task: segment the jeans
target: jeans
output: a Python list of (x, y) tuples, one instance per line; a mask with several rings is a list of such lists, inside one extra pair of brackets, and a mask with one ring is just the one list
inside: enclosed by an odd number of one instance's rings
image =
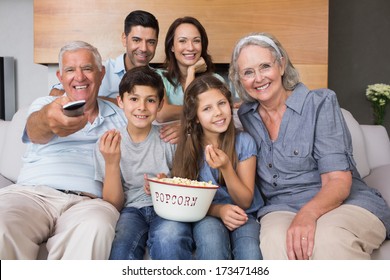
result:
[(116, 232), (111, 251), (110, 259), (122, 260), (126, 259), (133, 260), (142, 260), (145, 253), (145, 247), (148, 246), (149, 254), (152, 259), (165, 260), (187, 260), (192, 258), (193, 245), (191, 224), (167, 220), (159, 217), (155, 212), (152, 206), (138, 209), (133, 207), (127, 207), (122, 209), (116, 228)]
[(232, 249), (232, 255), (235, 260), (259, 260), (263, 259), (260, 249), (260, 237), (259, 239), (260, 231), (260, 225), (257, 221), (255, 217), (248, 213), (248, 221), (243, 225), (230, 233), (230, 238)]
[(200, 221), (193, 224), (193, 235), (196, 247), (195, 258), (199, 260), (226, 260), (230, 259), (241, 260), (257, 260), (262, 259), (259, 244), (260, 226), (253, 215), (248, 215), (248, 221), (243, 225), (231, 232), (224, 225), (221, 219), (209, 216), (207, 216)]

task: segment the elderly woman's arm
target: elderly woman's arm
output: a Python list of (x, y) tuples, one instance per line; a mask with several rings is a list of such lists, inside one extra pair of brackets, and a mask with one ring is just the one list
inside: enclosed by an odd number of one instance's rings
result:
[(287, 253), (289, 259), (307, 259), (311, 256), (314, 245), (314, 241), (316, 226), (316, 221), (324, 214), (340, 206), (349, 195), (352, 183), (352, 175), (350, 171), (334, 171), (321, 175), (322, 183), (322, 187), (316, 196), (303, 207), (302, 207), (293, 220), (287, 232)]

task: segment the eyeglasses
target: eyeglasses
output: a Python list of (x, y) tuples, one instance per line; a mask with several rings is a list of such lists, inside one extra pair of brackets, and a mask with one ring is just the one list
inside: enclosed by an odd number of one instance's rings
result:
[[(256, 74), (256, 69), (251, 68), (247, 68), (240, 72), (239, 75), (243, 80), (251, 80), (255, 78)], [(270, 63), (266, 63), (260, 64), (258, 68), (258, 72), (262, 75), (263, 75), (270, 71), (274, 65), (276, 61), (276, 57), (274, 61)]]

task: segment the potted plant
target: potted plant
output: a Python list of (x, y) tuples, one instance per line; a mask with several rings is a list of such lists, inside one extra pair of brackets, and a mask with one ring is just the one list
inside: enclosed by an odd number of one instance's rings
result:
[(381, 83), (377, 83), (377, 84), (368, 85), (367, 89), (366, 90), (366, 96), (367, 98), (371, 103), (373, 109), (374, 117), (374, 123), (377, 125), (383, 125), (384, 118), (385, 114), (386, 105), (390, 102), (390, 85), (385, 84)]

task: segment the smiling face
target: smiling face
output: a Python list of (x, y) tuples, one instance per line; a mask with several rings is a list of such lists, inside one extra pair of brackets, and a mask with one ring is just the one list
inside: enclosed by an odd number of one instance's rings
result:
[(216, 89), (210, 89), (198, 95), (197, 119), (203, 128), (203, 131), (206, 138), (212, 138), (213, 135), (216, 136), (226, 131), (231, 121), (232, 117), (231, 108), (228, 99), (222, 94), (220, 90)]
[(201, 56), (202, 49), (202, 45), (201, 36), (199, 31), (194, 24), (183, 23), (179, 25), (176, 29), (174, 37), (173, 44), (171, 51), (174, 52), (175, 57), (180, 68), (181, 67), (187, 67), (193, 65), (198, 61)]
[(144, 66), (148, 65), (153, 58), (155, 54), (156, 49), (158, 40), (157, 35), (157, 31), (150, 27), (136, 26), (132, 26), (130, 33), (126, 36), (123, 32), (122, 37), (122, 43), (126, 50), (126, 66), (127, 70), (139, 66)]
[[(237, 60), (238, 70), (240, 74), (240, 80), (243, 87), (252, 98), (262, 102), (266, 102), (272, 99), (284, 91), (282, 83), (283, 68), (275, 58), (270, 50), (256, 45), (248, 45), (242, 49), (240, 54)], [(254, 71), (255, 75), (251, 78), (244, 78), (245, 74)]]
[(125, 92), (122, 99), (118, 96), (117, 100), (120, 108), (122, 108), (128, 121), (128, 130), (139, 130), (150, 129), (152, 123), (155, 119), (158, 111), (161, 109), (163, 100), (159, 101), (157, 90), (149, 86), (145, 86), (135, 85), (132, 92)]
[(62, 61), (62, 66), (61, 73), (57, 70), (57, 76), (62, 84), (67, 95), (71, 101), (83, 100), (83, 99), (87, 101), (87, 105), (96, 102), (100, 85), (105, 73), (104, 66), (100, 72), (97, 66), (92, 52), (86, 49), (79, 49), (74, 51), (68, 51), (63, 54)]

